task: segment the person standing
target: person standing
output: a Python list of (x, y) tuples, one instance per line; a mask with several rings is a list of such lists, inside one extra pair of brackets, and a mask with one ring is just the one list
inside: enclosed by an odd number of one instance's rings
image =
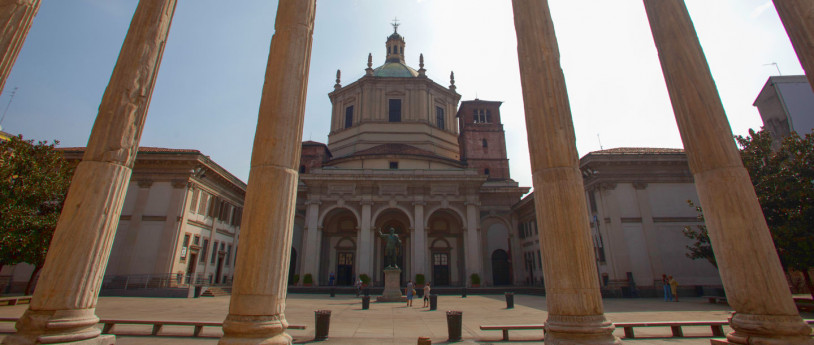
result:
[(669, 276), (669, 282), (671, 291), (675, 302), (679, 302), (677, 294), (677, 289), (678, 285), (677, 280), (674, 279), (673, 276)]
[(668, 302), (672, 301), (672, 295), (673, 295), (669, 280), (666, 274), (662, 274), (662, 280), (664, 296), (664, 302)]
[(355, 284), (355, 287), (356, 297), (359, 297), (360, 295), (362, 285), (362, 281), (360, 277)]
[(428, 282), (424, 285), (423, 290), (423, 300), (424, 304), (423, 307), (429, 307), (429, 296), (431, 291), (430, 282)]
[(335, 277), (334, 273), (332, 271), (329, 276), (329, 286), (333, 286), (334, 285)]
[(405, 294), (407, 297), (407, 307), (411, 307), (413, 298), (415, 292), (414, 287), (415, 287), (412, 281), (410, 281), (412, 280), (408, 281), (407, 286), (405, 290)]

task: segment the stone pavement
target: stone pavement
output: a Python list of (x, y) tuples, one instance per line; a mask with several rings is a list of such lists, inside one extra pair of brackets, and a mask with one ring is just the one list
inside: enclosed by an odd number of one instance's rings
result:
[[(458, 296), (439, 296), (437, 312), (422, 308), (420, 299), (415, 300), (413, 308), (408, 308), (402, 303), (371, 303), (370, 310), (361, 310), (360, 299), (343, 294), (331, 299), (326, 295), (304, 294), (288, 294), (286, 316), (289, 323), (307, 325), (306, 330), (288, 330), (297, 343), (312, 343), (315, 322), (314, 311), (320, 309), (332, 310), (329, 338), (324, 344), (415, 344), (419, 336), (431, 337), (434, 344), (444, 344), (447, 338), (446, 310), (459, 310), (463, 312), (463, 341), (457, 344), (485, 344), (498, 343), (502, 336), (500, 331), (479, 331), (480, 324), (542, 324), (547, 316), (545, 297), (524, 295), (515, 295), (515, 309), (506, 309), (503, 295), (471, 295), (465, 299)], [(102, 318), (144, 320), (186, 320), (223, 321), (228, 308), (229, 296), (192, 299), (111, 297), (100, 297), (96, 313)], [(677, 303), (670, 303), (657, 299), (604, 299), (607, 318), (615, 322), (725, 320), (730, 312), (728, 305), (714, 305), (701, 298), (686, 298)], [(165, 327), (161, 334), (170, 335), (162, 337), (149, 337), (151, 326), (115, 326), (119, 345), (144, 344), (216, 344), (222, 330), (214, 327), (205, 328), (201, 338), (188, 337), (192, 331), (191, 327)], [(708, 338), (668, 339), (625, 340), (629, 345), (664, 344), (709, 345)], [(542, 344), (542, 331), (511, 331), (511, 339), (522, 344)], [(665, 336), (670, 334), (669, 328), (636, 328), (636, 336)], [(0, 317), (20, 317), (28, 305), (0, 307)], [(710, 335), (709, 327), (690, 328), (684, 327), (685, 336)], [(0, 338), (14, 329), (12, 323), (0, 323)], [(814, 318), (814, 314), (806, 313), (802, 316), (807, 319)], [(624, 333), (619, 328), (615, 333), (620, 336)]]

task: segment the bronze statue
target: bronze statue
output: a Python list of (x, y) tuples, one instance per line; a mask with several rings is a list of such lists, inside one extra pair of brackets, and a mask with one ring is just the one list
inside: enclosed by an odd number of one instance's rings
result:
[(398, 268), (397, 263), (397, 256), (400, 250), (401, 242), (393, 227), (390, 227), (390, 234), (384, 234), (378, 229), (378, 235), (382, 238), (386, 239), (387, 241), (385, 248), (385, 268)]

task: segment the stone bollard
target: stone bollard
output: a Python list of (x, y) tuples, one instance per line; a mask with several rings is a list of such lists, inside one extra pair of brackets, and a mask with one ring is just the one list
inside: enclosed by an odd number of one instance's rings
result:
[(366, 296), (362, 297), (362, 308), (363, 310), (367, 310), (369, 309), (370, 301), (370, 296)]
[(447, 311), (447, 315), (448, 333), (449, 337), (448, 342), (461, 341), (462, 323), (462, 311)]
[(505, 308), (509, 309), (513, 309), (514, 307), (514, 293), (512, 292), (506, 292), (505, 294), (505, 298), (507, 307)]
[(328, 337), (330, 321), (331, 310), (315, 310), (315, 336), (314, 340), (319, 341), (326, 340)]
[(428, 337), (419, 337), (417, 343), (417, 345), (432, 345), (432, 342), (430, 338)]
[(437, 308), (437, 299), (438, 295), (432, 294), (431, 294), (429, 298), (430, 298), (430, 309), (428, 310), (436, 310)]

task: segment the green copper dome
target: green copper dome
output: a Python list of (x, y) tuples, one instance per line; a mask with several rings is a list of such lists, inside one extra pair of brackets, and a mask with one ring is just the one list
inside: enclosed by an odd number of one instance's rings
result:
[(412, 68), (400, 62), (388, 62), (383, 65), (379, 67), (374, 70), (373, 75), (377, 77), (403, 77), (401, 78), (417, 77), (419, 73)]

